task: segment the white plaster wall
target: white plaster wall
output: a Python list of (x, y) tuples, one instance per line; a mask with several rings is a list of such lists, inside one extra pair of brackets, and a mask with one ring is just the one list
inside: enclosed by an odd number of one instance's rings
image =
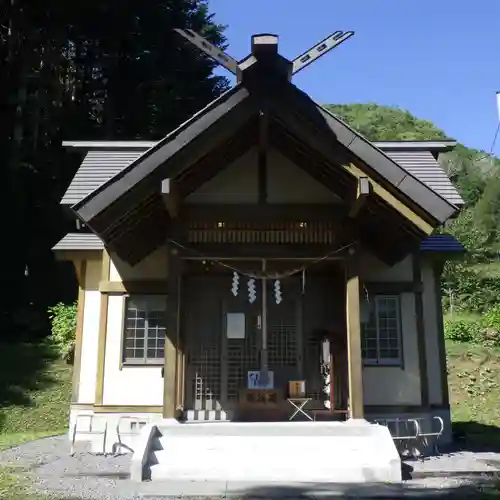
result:
[(187, 197), (185, 203), (219, 203), (223, 204), (254, 203), (258, 202), (258, 183), (257, 152), (255, 147), (239, 158), (232, 164), (223, 170), (217, 175)]
[(440, 334), (438, 327), (438, 315), (442, 312), (437, 310), (437, 306), (435, 285), (434, 270), (430, 262), (424, 262), (422, 266), (422, 278), (424, 290), (423, 297), (423, 313), (425, 325), (425, 346), (427, 362), (427, 369), (429, 385), (429, 400), (430, 404), (443, 404), (441, 380), (442, 376), (439, 349), (438, 335)]
[[(256, 148), (253, 148), (212, 179), (203, 185), (186, 199), (186, 203), (198, 203), (245, 204), (258, 202), (258, 156)], [(338, 198), (329, 190), (306, 173), (276, 150), (270, 149), (268, 160), (267, 180), (268, 202), (278, 204), (293, 203), (297, 204), (308, 203), (324, 204), (337, 202)]]
[(314, 179), (302, 169), (296, 165), (278, 151), (273, 149), (269, 153), (267, 178), (268, 184), (268, 203), (283, 204), (289, 203), (302, 204), (315, 204), (334, 203), (340, 200), (332, 192), (323, 185)]
[(113, 254), (110, 255), (111, 262), (110, 267), (110, 281), (145, 280), (158, 280), (166, 278), (168, 273), (168, 254), (167, 245), (163, 245), (154, 251), (133, 267), (123, 261)]
[(363, 370), (364, 401), (365, 405), (380, 405), (384, 406), (397, 405), (417, 405), (421, 404), (417, 333), (416, 328), (415, 297), (413, 293), (402, 293), (401, 298), (401, 314), (403, 361), (403, 367), (385, 366), (365, 366)]
[(390, 267), (380, 261), (371, 254), (365, 253), (362, 258), (360, 263), (361, 269), (360, 273), (363, 280), (375, 282), (393, 282), (412, 281), (413, 279), (412, 256), (408, 256), (394, 266)]
[(100, 291), (88, 290), (85, 293), (82, 337), (80, 379), (79, 384), (77, 403), (94, 403), (95, 397), (95, 390), (97, 370), (97, 360), (100, 312)]
[(110, 295), (109, 298), (104, 377), (103, 405), (120, 405), (133, 406), (137, 405), (152, 406), (163, 406), (163, 384), (164, 380), (161, 376), (161, 366), (147, 366), (121, 367), (124, 303), (124, 296)]

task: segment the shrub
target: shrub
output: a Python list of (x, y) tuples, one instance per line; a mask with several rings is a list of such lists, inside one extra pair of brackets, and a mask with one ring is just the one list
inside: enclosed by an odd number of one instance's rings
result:
[(72, 362), (74, 353), (75, 345), (77, 306), (76, 304), (68, 305), (59, 302), (57, 305), (49, 308), (49, 318), (51, 322), (51, 334), (50, 338), (51, 342), (57, 350), (63, 360), (68, 362)]
[(484, 318), (484, 322), (487, 327), (490, 328), (494, 329), (500, 332), (500, 307), (496, 306), (488, 311), (485, 315)]
[(480, 320), (469, 320), (459, 319), (455, 320), (451, 319), (446, 321), (444, 327), (446, 339), (457, 342), (464, 342), (477, 343), (481, 339), (483, 327)]
[(488, 311), (485, 315), (482, 321), (483, 327), (482, 344), (489, 346), (500, 346), (500, 308), (497, 306)]

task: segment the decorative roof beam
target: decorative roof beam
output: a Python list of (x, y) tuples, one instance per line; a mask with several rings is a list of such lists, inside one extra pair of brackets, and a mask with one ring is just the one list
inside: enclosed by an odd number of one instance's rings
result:
[(354, 31), (349, 31), (345, 32), (341, 31), (336, 31), (307, 51), (298, 57), (293, 62), (293, 67), (292, 74), (294, 75), (342, 43), (350, 38), (355, 34)]
[(270, 55), (274, 56), (278, 54), (278, 45), (279, 37), (274, 34), (257, 34), (252, 36), (251, 43), (251, 53), (257, 57), (261, 56)]
[(265, 82), (270, 78), (276, 78), (277, 76), (287, 82), (291, 82), (293, 66), (292, 62), (282, 56), (278, 52), (278, 47), (279, 37), (274, 34), (257, 34), (252, 36), (251, 47), (251, 54), (240, 62), (238, 65), (240, 72), (238, 76), (238, 83), (242, 82), (246, 83), (251, 82)]
[(207, 55), (233, 74), (237, 76), (238, 70), (238, 62), (232, 57), (209, 42), (204, 38), (192, 30), (190, 29), (185, 30), (179, 29), (173, 29), (175, 31)]
[(247, 71), (259, 61), (267, 62), (269, 67), (265, 70), (273, 69), (285, 75), (287, 80), (291, 81), (292, 76), (306, 67), (354, 35), (354, 31), (336, 31), (301, 55), (292, 62), (278, 54), (278, 36), (274, 34), (257, 34), (252, 36), (251, 53), (239, 62), (235, 59), (208, 41), (203, 37), (190, 29), (173, 29), (178, 34), (237, 77), (238, 83), (243, 81), (243, 73)]

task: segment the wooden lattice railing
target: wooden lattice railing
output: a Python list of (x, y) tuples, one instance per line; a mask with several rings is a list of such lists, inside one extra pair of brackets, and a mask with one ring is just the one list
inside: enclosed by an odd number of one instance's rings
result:
[(242, 223), (216, 222), (205, 222), (190, 222), (187, 231), (187, 241), (192, 244), (333, 244), (339, 229), (334, 222), (286, 222), (252, 223), (246, 222)]

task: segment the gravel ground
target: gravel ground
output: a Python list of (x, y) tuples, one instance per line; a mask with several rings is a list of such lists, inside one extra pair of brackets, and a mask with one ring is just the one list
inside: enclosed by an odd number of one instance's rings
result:
[[(66, 436), (58, 436), (25, 444), (0, 453), (0, 464), (18, 467), (27, 472), (37, 490), (60, 496), (66, 500), (160, 500), (161, 485), (153, 483), (136, 484), (128, 479), (130, 456), (95, 456), (85, 452), (78, 453), (73, 457), (69, 457), (69, 443)], [(413, 469), (413, 479), (404, 482), (402, 487), (381, 487), (375, 491), (373, 486), (349, 488), (348, 496), (352, 498), (359, 496), (400, 497), (428, 497), (441, 493), (448, 495), (456, 488), (491, 481), (496, 471), (500, 471), (500, 454), (486, 453), (458, 452), (420, 461), (408, 462)], [(253, 497), (263, 497), (278, 496), (290, 498), (310, 493), (291, 488), (286, 491), (271, 491), (267, 489), (257, 489), (241, 496), (247, 500)], [(312, 493), (314, 497), (327, 499), (340, 495), (341, 491), (334, 495), (319, 488)], [(461, 488), (461, 497), (466, 492)]]

